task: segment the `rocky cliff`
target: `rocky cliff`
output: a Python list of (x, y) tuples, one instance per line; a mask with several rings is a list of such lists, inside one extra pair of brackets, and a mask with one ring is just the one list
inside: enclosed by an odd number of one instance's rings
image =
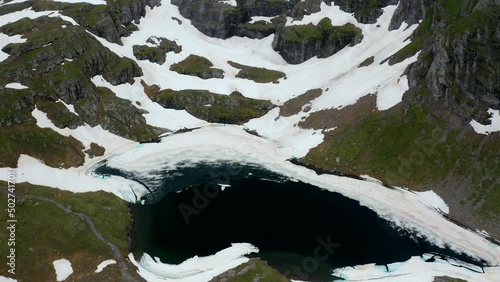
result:
[[(49, 165), (58, 167), (81, 165), (84, 157), (82, 144), (74, 139), (65, 137), (50, 129), (37, 127), (31, 114), (35, 107), (46, 113), (55, 125), (61, 128), (73, 128), (84, 123), (94, 126), (100, 125), (111, 132), (133, 140), (149, 140), (157, 136), (158, 131), (147, 124), (142, 114), (130, 101), (117, 98), (109, 89), (96, 88), (90, 78), (101, 74), (109, 83), (116, 85), (134, 81), (134, 77), (142, 75), (142, 70), (132, 59), (118, 56), (101, 44), (81, 26), (75, 26), (59, 18), (41, 17), (35, 19), (24, 18), (1, 27), (0, 32), (10, 35), (22, 35), (28, 40), (23, 43), (10, 43), (1, 50), (11, 56), (0, 63), (0, 90), (11, 95), (1, 95), (0, 120), (0, 127), (4, 135), (0, 142), (3, 159), (1, 165), (15, 167), (20, 154), (28, 154), (44, 161)], [(27, 87), (26, 89), (9, 89), (4, 86), (12, 82), (17, 82)], [(58, 100), (74, 105), (78, 116), (68, 111)]]
[(342, 26), (332, 26), (330, 18), (324, 18), (316, 26), (312, 24), (288, 26), (278, 30), (274, 38), (273, 45), (273, 49), (278, 52), (288, 63), (293, 64), (301, 63), (315, 56), (319, 58), (325, 58), (334, 54), (347, 46), (352, 46), (360, 42), (363, 37), (361, 30), (353, 25), (349, 23)]
[[(392, 28), (397, 28), (404, 21), (411, 23), (422, 21), (411, 38), (411, 43), (389, 58), (389, 63), (393, 64), (420, 52), (416, 63), (410, 65), (406, 71), (410, 89), (404, 94), (402, 103), (386, 111), (371, 111), (375, 107), (357, 103), (351, 112), (363, 112), (362, 118), (349, 119), (325, 138), (325, 142), (308, 153), (304, 162), (329, 170), (361, 175), (368, 174), (393, 185), (400, 185), (415, 190), (434, 190), (450, 205), (450, 217), (474, 228), (485, 229), (496, 238), (500, 238), (500, 227), (496, 223), (500, 218), (500, 183), (497, 178), (500, 173), (500, 134), (481, 135), (475, 132), (469, 123), (474, 119), (485, 124), (489, 124), (487, 108), (500, 109), (499, 73), (500, 59), (498, 52), (500, 38), (498, 1), (438, 1), (402, 0), (392, 22)], [(318, 118), (324, 122), (330, 120), (339, 114), (334, 111)]]

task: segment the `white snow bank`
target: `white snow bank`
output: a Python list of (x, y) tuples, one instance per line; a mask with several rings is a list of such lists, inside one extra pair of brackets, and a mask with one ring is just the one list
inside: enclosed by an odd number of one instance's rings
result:
[(0, 276), (0, 282), (15, 282), (18, 280), (10, 278), (2, 276)]
[(245, 124), (248, 129), (257, 131), (260, 135), (273, 141), (289, 149), (292, 156), (299, 158), (305, 156), (311, 148), (314, 148), (323, 142), (323, 134), (321, 134), (321, 130), (303, 129), (297, 126), (302, 117), (306, 115), (305, 113), (288, 117), (279, 116), (279, 108), (274, 108), (261, 118), (254, 119)]
[(70, 104), (65, 103), (65, 102), (60, 99), (59, 99), (55, 102), (60, 103), (62, 103), (70, 112), (78, 116), (80, 115), (75, 111), (75, 110), (74, 106)]
[(218, 1), (228, 5), (236, 7), (237, 5), (237, 4), (236, 0), (220, 0)]
[(87, 3), (95, 5), (107, 5), (106, 0), (53, 0), (51, 1), (58, 2), (75, 3)]
[(10, 83), (4, 86), (7, 88), (14, 89), (20, 89), (20, 90), (24, 89), (28, 89), (28, 87), (23, 85), (20, 83), (14, 82), (16, 83)]
[(0, 5), (9, 4), (15, 4), (25, 2), (29, 0), (15, 0), (5, 3), (3, 2), (6, 2), (2, 0), (1, 2), (0, 0)]
[(129, 254), (129, 258), (132, 263), (137, 266), (139, 275), (149, 282), (172, 281), (195, 282), (208, 281), (212, 278), (249, 260), (245, 255), (252, 253), (258, 253), (259, 249), (249, 243), (233, 243), (232, 246), (218, 252), (212, 256), (200, 257), (196, 256), (185, 261), (178, 265), (174, 265), (162, 263), (158, 258), (151, 258), (148, 254), (144, 254), (140, 260), (136, 261), (133, 254)]
[(448, 205), (444, 202), (444, 200), (433, 191), (431, 190), (432, 191), (416, 192), (414, 193), (419, 196), (421, 199), (422, 203), (431, 207), (433, 207), (442, 212), (447, 214), (449, 213), (449, 209)]
[(352, 267), (341, 268), (334, 270), (333, 275), (346, 279), (340, 281), (369, 281), (392, 282), (432, 282), (436, 276), (446, 276), (456, 278), (464, 279), (469, 282), (492, 282), (497, 281), (500, 276), (500, 267), (488, 267), (484, 268), (485, 273), (480, 273), (469, 270), (466, 268), (460, 268), (458, 263), (453, 265), (443, 260), (437, 258), (435, 262), (426, 262), (422, 257), (413, 257), (406, 262), (389, 264), (387, 272), (386, 266), (377, 266), (374, 264), (360, 265)]
[(108, 259), (110, 260), (106, 260), (102, 262), (98, 265), (96, 271), (95, 269), (95, 273), (99, 273), (102, 272), (103, 269), (109, 265), (116, 264), (116, 261), (112, 259)]
[[(75, 20), (70, 17), (62, 15), (59, 11), (44, 11), (38, 12), (33, 10), (30, 8), (23, 10), (14, 12), (2, 15), (0, 15), (0, 26), (7, 25), (5, 24), (11, 23), (23, 18), (28, 18), (33, 19), (44, 16), (53, 17), (58, 17), (64, 20), (69, 22), (74, 25), (78, 25)], [(8, 4), (18, 3), (25, 1), (13, 1)]]
[[(380, 110), (386, 110), (396, 105), (402, 101), (403, 94), (409, 89), (408, 81), (406, 75), (399, 77), (392, 77), (386, 85), (378, 89), (377, 96), (377, 108)], [(415, 55), (418, 56), (419, 52)]]
[(21, 35), (19, 35), (9, 36), (3, 33), (0, 33), (0, 62), (1, 62), (8, 58), (10, 55), (2, 51), (1, 50), (7, 45), (11, 43), (21, 43), (26, 42), (26, 39), (21, 37)]
[(260, 21), (264, 21), (268, 23), (271, 23), (271, 19), (276, 18), (274, 17), (258, 16), (253, 16), (252, 18), (251, 16), (251, 20), (247, 23), (254, 23)]
[(500, 131), (500, 110), (494, 110), (490, 108), (487, 113), (491, 114), (491, 124), (487, 125), (484, 125), (474, 120), (471, 121), (470, 124), (472, 126), (476, 133), (483, 134), (487, 135), (491, 133)]
[(73, 272), (73, 269), (70, 261), (65, 259), (61, 259), (53, 261), (53, 265), (56, 273), (57, 279), (57, 281), (63, 281), (67, 279)]

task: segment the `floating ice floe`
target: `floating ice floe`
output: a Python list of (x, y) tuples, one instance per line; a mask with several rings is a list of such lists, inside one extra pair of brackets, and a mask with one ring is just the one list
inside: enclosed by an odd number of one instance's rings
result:
[(259, 249), (248, 243), (233, 243), (232, 246), (218, 252), (212, 256), (202, 257), (195, 256), (178, 265), (172, 265), (163, 263), (157, 258), (151, 258), (148, 254), (144, 254), (138, 262), (132, 254), (129, 254), (129, 259), (138, 269), (138, 274), (149, 282), (177, 281), (192, 282), (208, 281), (212, 278), (249, 260), (244, 256), (253, 253), (258, 253)]

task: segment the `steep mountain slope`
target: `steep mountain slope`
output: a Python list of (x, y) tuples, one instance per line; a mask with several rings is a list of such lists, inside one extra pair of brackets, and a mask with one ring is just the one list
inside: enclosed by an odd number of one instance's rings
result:
[[(412, 42), (389, 59), (390, 64), (421, 50), (417, 61), (407, 69), (410, 89), (405, 93), (402, 103), (388, 111), (371, 113), (361, 106), (352, 110), (365, 110), (365, 116), (339, 125), (338, 129), (327, 137), (324, 143), (310, 152), (304, 161), (324, 169), (331, 169), (346, 173), (371, 175), (393, 185), (399, 185), (418, 190), (432, 189), (439, 193), (451, 207), (451, 217), (472, 227), (487, 230), (495, 237), (500, 237), (499, 215), (500, 186), (499, 143), (500, 134), (478, 135), (470, 125), (472, 119), (484, 124), (490, 123), (487, 109), (500, 109), (499, 75), (500, 67), (498, 52), (499, 44), (499, 6), (492, 1), (440, 1), (432, 6), (424, 3), (419, 11), (418, 1), (402, 1), (393, 20), (393, 27), (403, 19), (413, 21), (421, 15), (423, 21), (412, 37)], [(332, 116), (327, 113), (321, 119), (328, 119)], [(412, 7), (405, 11), (404, 7)]]

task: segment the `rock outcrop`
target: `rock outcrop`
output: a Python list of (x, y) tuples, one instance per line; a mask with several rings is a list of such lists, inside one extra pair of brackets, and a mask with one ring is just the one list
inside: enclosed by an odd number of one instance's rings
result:
[(291, 64), (299, 64), (315, 56), (319, 58), (325, 58), (334, 54), (347, 46), (352, 46), (360, 42), (363, 37), (361, 30), (353, 25), (349, 23), (342, 26), (332, 26), (330, 18), (324, 18), (316, 25), (311, 24), (290, 26), (285, 27), (277, 31), (273, 43), (273, 49), (281, 54), (284, 60)]
[(204, 57), (199, 56), (195, 55), (190, 55), (185, 59), (178, 63), (171, 65), (170, 70), (174, 71), (180, 74), (195, 76), (199, 77), (203, 79), (218, 78), (224, 78), (224, 71), (217, 68), (213, 68), (213, 65), (211, 61)]
[(170, 52), (179, 53), (182, 51), (182, 47), (180, 46), (174, 41), (169, 40), (165, 38), (159, 38), (152, 36), (146, 42), (151, 45), (134, 45), (133, 50), (134, 56), (139, 60), (148, 60), (153, 63), (157, 63), (161, 65), (165, 62), (166, 58), (166, 53)]
[(379, 16), (382, 15), (382, 8), (390, 5), (394, 5), (398, 4), (398, 0), (372, 0), (368, 1), (358, 0), (336, 0), (333, 4), (340, 6), (340, 9), (346, 12), (350, 13), (354, 13), (354, 17), (361, 23), (375, 23)]
[(173, 0), (172, 4), (179, 6), (179, 11), (181, 15), (191, 20), (192, 25), (194, 26), (203, 33), (211, 37), (226, 38), (233, 36), (241, 23), (247, 22), (251, 19), (248, 14), (240, 9), (223, 3), (216, 0)]
[(161, 90), (155, 85), (149, 86), (143, 83), (146, 94), (154, 101), (166, 108), (181, 110), (185, 110), (189, 113), (196, 117), (210, 122), (234, 124), (243, 124), (254, 118), (261, 117), (274, 107), (270, 101), (253, 99), (245, 97), (240, 93), (236, 92), (230, 95), (225, 95), (213, 93), (205, 90), (195, 90), (189, 89), (177, 91), (169, 89)]
[(57, 2), (31, 1), (33, 4), (32, 8), (36, 11), (55, 10), (60, 10), (62, 14), (72, 17), (76, 22), (91, 32), (111, 42), (121, 44), (121, 37), (126, 36), (137, 29), (134, 23), (139, 23), (140, 19), (145, 16), (147, 6), (152, 8), (161, 4), (161, 0), (131, 0), (127, 1), (111, 1), (106, 5), (95, 5), (84, 3), (69, 3)]

